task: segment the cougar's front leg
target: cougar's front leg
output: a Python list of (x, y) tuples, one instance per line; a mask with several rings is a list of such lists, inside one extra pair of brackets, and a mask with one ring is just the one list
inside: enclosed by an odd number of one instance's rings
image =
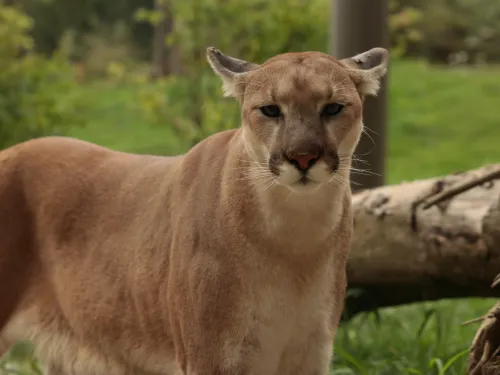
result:
[[(184, 369), (185, 375), (254, 375), (255, 373), (249, 366), (249, 356), (252, 356), (251, 348), (244, 343), (238, 343), (234, 342), (230, 339), (224, 339), (225, 335), (230, 333), (226, 332), (223, 334), (214, 334), (211, 341), (203, 340), (203, 345), (199, 345), (202, 340), (199, 340), (197, 345), (191, 345), (188, 349)], [(240, 335), (235, 332), (234, 335)]]
[(299, 365), (295, 371), (293, 370), (289, 373), (295, 375), (328, 375), (330, 367), (333, 354), (333, 341), (328, 340), (308, 348), (304, 360), (301, 365)]
[(248, 359), (252, 354), (252, 345), (248, 338), (248, 334), (252, 319), (252, 311), (247, 302), (245, 288), (234, 269), (205, 255), (198, 259), (194, 259), (186, 270), (178, 273), (183, 276), (178, 278), (172, 287), (170, 295), (170, 304), (173, 314), (171, 323), (176, 350), (176, 355), (179, 366), (186, 375), (248, 375), (253, 374), (248, 368)]
[(304, 337), (304, 340), (298, 345), (290, 346), (285, 352), (282, 357), (278, 372), (275, 374), (282, 375), (328, 375), (332, 357), (333, 341), (329, 332), (316, 332)]

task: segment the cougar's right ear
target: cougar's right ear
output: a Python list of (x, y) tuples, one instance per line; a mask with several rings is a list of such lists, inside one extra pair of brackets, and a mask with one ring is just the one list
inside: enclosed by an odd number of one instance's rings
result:
[(259, 67), (259, 65), (225, 55), (217, 49), (213, 47), (209, 47), (207, 50), (207, 59), (215, 73), (221, 77), (223, 84), (224, 96), (230, 96), (239, 97), (243, 88), (239, 85), (246, 74), (246, 73)]

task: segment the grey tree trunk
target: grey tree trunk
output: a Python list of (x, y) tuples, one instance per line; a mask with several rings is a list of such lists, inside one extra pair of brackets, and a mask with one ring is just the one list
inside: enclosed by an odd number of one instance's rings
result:
[[(386, 306), (393, 306), (415, 302), (460, 297), (500, 297), (500, 288), (489, 288), (493, 279), (500, 271), (500, 179), (500, 164), (486, 166), (462, 173), (381, 187), (356, 193), (353, 197), (355, 233), (347, 271), (350, 292), (346, 302), (345, 318), (364, 311)], [(495, 173), (497, 179), (475, 187), (427, 209), (420, 207), (414, 209), (415, 203), (432, 193), (437, 193), (488, 173)]]
[[(389, 48), (388, 18), (388, 0), (332, 0), (333, 10), (333, 16), (331, 22), (331, 53), (338, 58), (346, 58), (375, 47)], [(375, 173), (353, 178), (353, 190), (376, 187), (384, 184), (386, 143), (387, 101), (387, 78), (384, 78), (378, 98), (367, 98), (364, 111), (364, 120), (366, 131), (361, 140), (356, 152), (359, 158), (368, 161), (370, 171)]]

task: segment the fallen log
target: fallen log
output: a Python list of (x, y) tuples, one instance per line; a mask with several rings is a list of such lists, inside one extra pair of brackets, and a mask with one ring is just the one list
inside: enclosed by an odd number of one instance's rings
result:
[(500, 290), (490, 288), (491, 280), (500, 270), (500, 179), (500, 163), (446, 176), (408, 182), (362, 191), (353, 195), (354, 219), (355, 234), (347, 270), (350, 291), (346, 300), (345, 319), (361, 311), (371, 310), (382, 307), (449, 298), (476, 297), (500, 297)]

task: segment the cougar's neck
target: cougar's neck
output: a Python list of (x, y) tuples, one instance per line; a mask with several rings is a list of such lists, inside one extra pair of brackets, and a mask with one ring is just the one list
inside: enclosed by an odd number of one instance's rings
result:
[(267, 163), (258, 163), (245, 146), (242, 136), (238, 135), (230, 147), (224, 175), (222, 196), (230, 215), (237, 215), (241, 224), (262, 235), (274, 238), (282, 242), (303, 243), (310, 243), (315, 240), (321, 241), (327, 237), (342, 218), (346, 201), (345, 197), (350, 194), (350, 188), (347, 180), (342, 184), (326, 184), (307, 194), (295, 193), (285, 186), (278, 184), (270, 173), (266, 176), (266, 169)]

